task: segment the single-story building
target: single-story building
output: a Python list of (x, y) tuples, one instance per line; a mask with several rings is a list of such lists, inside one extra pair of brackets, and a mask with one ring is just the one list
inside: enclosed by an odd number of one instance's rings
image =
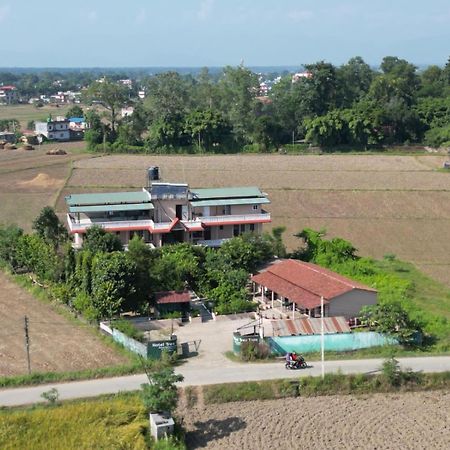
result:
[(181, 313), (181, 317), (186, 317), (190, 310), (190, 304), (191, 296), (188, 290), (182, 291), (167, 291), (155, 293), (156, 303), (156, 309), (159, 316), (165, 316), (170, 313), (177, 312)]
[(377, 291), (372, 288), (317, 265), (297, 260), (289, 259), (276, 261), (250, 279), (254, 284), (254, 292), (260, 293), (263, 304), (274, 306), (274, 301), (280, 301), (283, 307), (297, 311), (309, 317), (321, 317), (321, 300), (323, 296), (324, 316), (343, 316), (347, 318), (357, 317), (363, 306), (373, 305), (377, 303)]

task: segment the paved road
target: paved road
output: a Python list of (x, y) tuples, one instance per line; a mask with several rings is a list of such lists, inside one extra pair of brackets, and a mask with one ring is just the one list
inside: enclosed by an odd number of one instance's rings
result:
[[(192, 385), (201, 385), (256, 380), (262, 380), (314, 375), (321, 375), (321, 362), (314, 362), (309, 369), (291, 371), (285, 370), (283, 362), (252, 364), (243, 364), (228, 362), (228, 364), (212, 367), (187, 364), (179, 366), (176, 371), (184, 376), (183, 386)], [(42, 401), (41, 394), (53, 387), (58, 388), (61, 400), (79, 398), (139, 389), (141, 384), (147, 381), (145, 375), (133, 375), (120, 377), (55, 384), (0, 390), (0, 406), (12, 406), (28, 404)], [(325, 363), (326, 373), (340, 371), (345, 374), (356, 373), (372, 373), (378, 371), (383, 361), (382, 359), (331, 361)], [(450, 356), (437, 357), (398, 358), (402, 368), (410, 368), (415, 371), (435, 372), (450, 371)]]

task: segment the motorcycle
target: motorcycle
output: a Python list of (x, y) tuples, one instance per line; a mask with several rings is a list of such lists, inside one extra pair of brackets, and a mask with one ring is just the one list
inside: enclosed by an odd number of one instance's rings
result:
[(302, 356), (301, 358), (294, 360), (286, 361), (285, 366), (285, 368), (289, 370), (292, 369), (300, 369), (307, 368), (308, 366), (304, 358)]

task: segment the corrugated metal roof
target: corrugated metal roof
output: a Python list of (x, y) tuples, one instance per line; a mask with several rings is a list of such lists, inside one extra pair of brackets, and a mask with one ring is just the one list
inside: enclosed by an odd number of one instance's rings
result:
[(194, 207), (215, 206), (230, 205), (235, 205), (266, 204), (270, 203), (270, 200), (264, 197), (260, 197), (256, 198), (241, 198), (223, 199), (207, 200), (191, 201), (191, 205)]
[(69, 212), (77, 213), (98, 212), (121, 211), (131, 211), (150, 210), (154, 209), (153, 203), (141, 203), (137, 204), (131, 204), (109, 205), (104, 205), (82, 206), (69, 206)]
[[(275, 320), (271, 321), (274, 336), (310, 335), (321, 334), (322, 318), (303, 318), (299, 319), (291, 319)], [(348, 333), (351, 332), (349, 325), (344, 317), (326, 317), (323, 319), (324, 323), (324, 334)]]
[(69, 206), (102, 205), (134, 204), (139, 203), (150, 203), (150, 195), (147, 191), (143, 190), (142, 191), (126, 192), (100, 193), (78, 194), (72, 194), (64, 198)]
[(262, 193), (258, 187), (232, 187), (228, 188), (199, 189), (190, 189), (193, 196), (193, 200), (220, 199), (249, 197), (264, 197), (263, 193)]

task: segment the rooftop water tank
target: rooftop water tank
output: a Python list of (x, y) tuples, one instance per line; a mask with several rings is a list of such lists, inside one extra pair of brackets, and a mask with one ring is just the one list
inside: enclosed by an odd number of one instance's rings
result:
[(152, 166), (148, 168), (148, 180), (149, 186), (151, 186), (153, 181), (159, 181), (160, 179), (160, 171), (158, 166)]

